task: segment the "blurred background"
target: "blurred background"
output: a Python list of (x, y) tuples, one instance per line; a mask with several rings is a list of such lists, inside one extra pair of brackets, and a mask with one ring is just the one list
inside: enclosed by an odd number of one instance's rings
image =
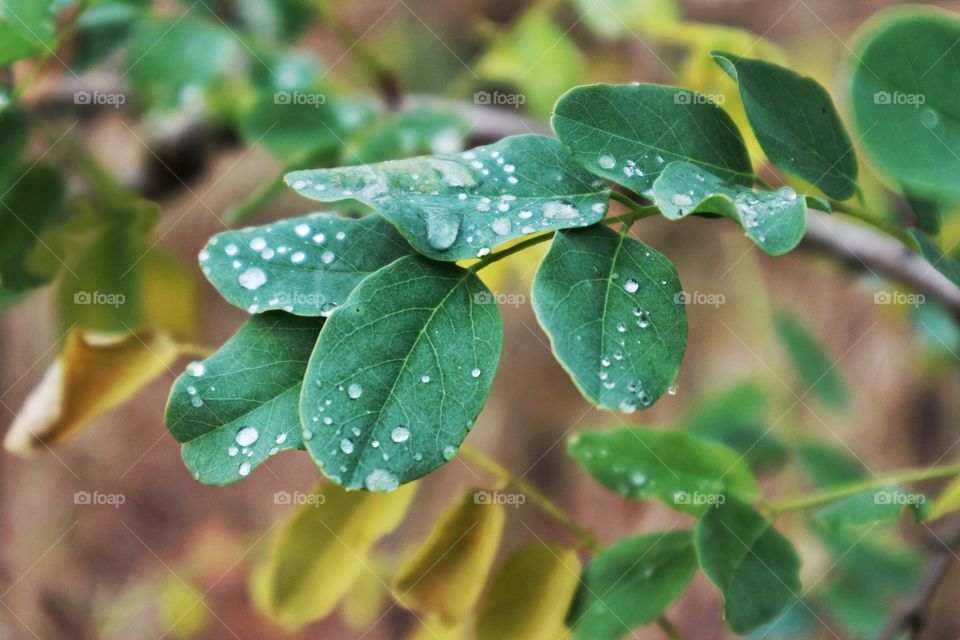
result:
[[(0, 469), (0, 638), (403, 638), (419, 633), (417, 618), (389, 602), (377, 581), (363, 580), (336, 613), (299, 631), (284, 632), (258, 613), (248, 593), (250, 568), (293, 507), (277, 503), (276, 492), (308, 491), (321, 476), (307, 455), (285, 451), (238, 485), (213, 489), (193, 481), (162, 418), (169, 387), (187, 362), (223, 343), (247, 317), (221, 299), (195, 265), (207, 237), (242, 221), (262, 222), (312, 211), (310, 203), (283, 189), (278, 180), (286, 169), (372, 161), (471, 146), (516, 133), (545, 131), (554, 99), (577, 83), (642, 81), (676, 85), (718, 96), (748, 134), (733, 84), (709, 58), (718, 49), (783, 63), (827, 85), (846, 118), (845, 75), (857, 29), (894, 2), (875, 0), (483, 0), (366, 0), (344, 3), (285, 0), (91, 0), (87, 6), (54, 1), (55, 31), (34, 34), (33, 55), (3, 68), (4, 104), (16, 101), (29, 124), (22, 164), (50, 168), (23, 197), (49, 201), (50, 220), (23, 203), (31, 234), (0, 214), (3, 238), (0, 331), (0, 422), (9, 429), (17, 416), (33, 425), (62, 405), (75, 415), (57, 420), (40, 442), (9, 433)], [(489, 401), (467, 441), (552, 498), (605, 544), (632, 534), (686, 525), (690, 519), (651, 501), (630, 502), (605, 491), (566, 456), (565, 440), (576, 431), (630, 424), (710, 430), (717, 421), (730, 423), (719, 439), (769, 432), (756, 460), (767, 496), (792, 495), (816, 483), (824, 459), (878, 473), (955, 459), (960, 396), (956, 372), (960, 336), (949, 312), (932, 304), (875, 304), (875, 295), (895, 288), (866, 270), (807, 247), (775, 260), (760, 253), (735, 225), (702, 219), (678, 225), (652, 218), (635, 226), (637, 236), (671, 257), (691, 294), (689, 342), (676, 393), (629, 417), (592, 410), (556, 362), (529, 305), (529, 285), (541, 251), (525, 252), (483, 273), (493, 290), (504, 296), (504, 355)], [(928, 560), (943, 554), (949, 523), (879, 527), (847, 541), (827, 537), (789, 516), (779, 524), (802, 553), (805, 604), (758, 638), (854, 638), (874, 636), (918, 583)], [(406, 521), (378, 547), (377, 560), (388, 568), (423, 539), (442, 509), (491, 476), (459, 457), (423, 481)], [(120, 354), (75, 353), (73, 399), (46, 388), (24, 417), (24, 404), (79, 327), (110, 334), (124, 346)], [(700, 576), (668, 613), (685, 638), (733, 638), (721, 621), (719, 594)], [(811, 392), (773, 320), (786, 313), (817, 342), (841, 397)], [(572, 535), (528, 502), (509, 510), (501, 553), (536, 538), (569, 545)], [(925, 639), (960, 637), (960, 572), (953, 569), (934, 601)], [(866, 201), (880, 214), (896, 218), (902, 206), (870, 174), (863, 166)], [(85, 304), (81, 293), (121, 293), (124, 298)], [(948, 218), (943, 238), (960, 239), (960, 224)], [(634, 638), (666, 637), (651, 625), (635, 630)], [(19, 29), (6, 15), (0, 37)], [(936, 4), (960, 12), (960, 1)], [(763, 155), (751, 140), (755, 167)]]

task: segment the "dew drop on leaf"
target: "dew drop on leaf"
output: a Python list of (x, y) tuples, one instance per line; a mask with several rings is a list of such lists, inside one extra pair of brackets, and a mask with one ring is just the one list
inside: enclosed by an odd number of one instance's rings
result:
[(255, 267), (248, 269), (237, 278), (240, 285), (249, 290), (256, 290), (267, 281), (267, 277), (261, 269)]
[(348, 396), (352, 399), (359, 399), (363, 392), (363, 389), (361, 385), (357, 383), (353, 383), (348, 386), (347, 392)]
[(410, 436), (410, 430), (403, 426), (398, 426), (393, 429), (391, 436), (391, 440), (396, 443), (400, 443), (404, 442), (408, 440)]
[(376, 469), (366, 476), (365, 481), (366, 488), (371, 491), (379, 491), (386, 492), (395, 490), (399, 485), (397, 477), (392, 473), (383, 469)]
[(249, 446), (255, 443), (259, 437), (259, 432), (255, 427), (249, 426), (243, 426), (237, 433), (235, 437), (237, 444), (243, 447)]

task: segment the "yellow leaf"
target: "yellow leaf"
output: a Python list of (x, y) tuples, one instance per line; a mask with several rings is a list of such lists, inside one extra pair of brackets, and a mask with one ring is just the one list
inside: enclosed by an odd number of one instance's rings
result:
[(378, 539), (394, 530), (402, 520), (415, 493), (415, 482), (400, 487), (392, 493), (348, 492), (333, 484), (325, 484), (317, 488), (284, 525), (264, 562), (253, 570), (251, 585), (253, 600), (264, 614), (282, 627), (294, 629), (327, 616), (364, 573), (372, 571), (368, 558), (370, 548)]
[(140, 273), (144, 322), (154, 329), (166, 331), (181, 341), (195, 341), (198, 334), (197, 318), (199, 317), (196, 282), (189, 267), (174, 254), (160, 247), (155, 247), (143, 259)]
[(412, 558), (406, 562), (395, 577), (392, 587), (397, 602), (406, 608), (421, 612), (433, 612), (448, 622), (460, 620), (474, 610), (498, 547), (505, 517), (503, 507), (497, 504), (477, 503), (474, 492), (469, 492), (461, 502), (443, 513), (424, 544)]
[(927, 520), (932, 521), (955, 511), (960, 510), (960, 476), (953, 479), (937, 497), (931, 507)]
[(207, 624), (207, 610), (203, 602), (203, 594), (193, 586), (178, 579), (170, 581), (162, 587), (158, 595), (158, 612), (164, 635), (174, 638), (191, 638), (197, 636)]
[(381, 576), (387, 574), (382, 561), (376, 557), (371, 557), (368, 561), (374, 570), (365, 572), (361, 575), (345, 597), (341, 606), (341, 613), (345, 623), (353, 630), (364, 630), (370, 627), (377, 619), (384, 605), (387, 595), (387, 588)]
[[(435, 614), (427, 614), (419, 618), (410, 633), (406, 636), (406, 640), (461, 640), (465, 637), (466, 625), (461, 621), (447, 622)], [(505, 638), (502, 640), (510, 640)]]
[(540, 640), (555, 640), (566, 637), (567, 631), (564, 621), (579, 582), (581, 567), (578, 555), (572, 550), (536, 542), (516, 549), (504, 562), (491, 582), (476, 622), (476, 640), (504, 640), (509, 639)]
[(5, 449), (15, 454), (28, 455), (41, 446), (61, 442), (97, 416), (125, 401), (158, 376), (168, 371), (178, 352), (176, 344), (166, 334), (153, 331), (104, 335), (74, 329), (67, 336), (62, 353), (47, 371), (39, 385), (31, 392), (14, 421), (4, 440)]

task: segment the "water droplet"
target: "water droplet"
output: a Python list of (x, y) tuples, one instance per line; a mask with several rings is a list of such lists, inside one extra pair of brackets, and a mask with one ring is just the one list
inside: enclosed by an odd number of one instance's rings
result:
[(281, 433), (276, 437), (275, 442), (276, 444), (280, 445), (286, 442), (287, 438), (287, 434), (285, 433)]
[(629, 414), (633, 413), (636, 409), (636, 405), (633, 401), (629, 399), (625, 399), (619, 404), (619, 408), (622, 413)]
[(234, 446), (232, 446), (228, 448), (228, 455), (232, 457), (236, 456), (239, 452), (238, 448)]
[(238, 252), (238, 248), (235, 244), (231, 243), (224, 248), (225, 253), (229, 256), (235, 256)]
[(267, 278), (265, 274), (261, 269), (254, 267), (247, 270), (237, 278), (240, 285), (249, 290), (256, 290), (266, 282)]
[(399, 486), (399, 482), (396, 476), (392, 473), (383, 469), (376, 469), (366, 476), (365, 481), (365, 485), (368, 490), (373, 491), (387, 492), (395, 490)]
[(295, 263), (299, 263), (304, 261), (306, 257), (305, 252), (294, 252), (291, 256), (291, 262)]
[(458, 238), (460, 221), (458, 217), (450, 215), (444, 212), (430, 211), (427, 214), (426, 224), (427, 228), (427, 242), (435, 250), (442, 251), (450, 248)]
[(776, 190), (776, 195), (781, 198), (788, 201), (795, 201), (797, 197), (796, 191), (792, 188), (788, 186), (783, 186)]
[(410, 435), (410, 430), (403, 426), (398, 426), (393, 429), (391, 436), (391, 440), (396, 443), (400, 443), (404, 442), (409, 439)]
[(430, 382), (431, 379), (429, 375), (422, 375), (420, 379), (421, 379), (421, 382), (425, 384)]
[(255, 427), (249, 426), (243, 426), (237, 433), (235, 437), (237, 444), (243, 447), (249, 446), (255, 443), (259, 437), (259, 432)]
[(491, 224), (491, 229), (498, 235), (506, 235), (510, 233), (511, 229), (511, 221), (505, 217), (495, 219)]
[(353, 383), (348, 386), (347, 392), (348, 396), (352, 399), (356, 399), (360, 397), (363, 393), (363, 389), (361, 385), (357, 383)]
[(609, 155), (602, 155), (598, 160), (599, 166), (605, 169), (612, 169), (616, 164), (616, 159)]
[(331, 264), (335, 260), (336, 256), (332, 251), (327, 250), (322, 253), (321, 258), (321, 262), (324, 264)]
[(249, 246), (252, 250), (259, 252), (266, 248), (267, 244), (265, 239), (261, 237), (255, 237), (250, 241)]
[(250, 474), (251, 468), (251, 463), (246, 461), (240, 464), (238, 468), (238, 474), (245, 477)]
[(345, 454), (351, 454), (354, 450), (354, 445), (352, 441), (346, 438), (343, 438), (340, 443), (340, 450)]
[(693, 200), (689, 195), (681, 193), (677, 193), (672, 196), (671, 201), (673, 204), (679, 207), (687, 207), (693, 205)]
[(309, 234), (311, 230), (308, 224), (303, 223), (298, 225), (293, 229), (297, 235), (301, 237), (305, 237)]
[(457, 452), (457, 448), (453, 446), (447, 446), (443, 449), (442, 454), (445, 460), (450, 460), (455, 456)]
[(639, 283), (633, 279), (628, 279), (624, 284), (624, 289), (629, 293), (634, 293), (638, 291), (639, 287)]
[(668, 388), (667, 391), (669, 395), (673, 396), (677, 395), (679, 389), (678, 385), (674, 383), (675, 384), (671, 384)]
[(478, 368), (474, 368), (470, 373), (472, 377), (477, 378), (481, 375), (481, 370)]

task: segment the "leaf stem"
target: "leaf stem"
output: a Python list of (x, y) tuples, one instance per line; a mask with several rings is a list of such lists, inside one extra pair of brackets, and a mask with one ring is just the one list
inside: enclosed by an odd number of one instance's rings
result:
[(914, 252), (919, 252), (919, 247), (914, 239), (905, 231), (899, 227), (865, 210), (844, 202), (837, 201), (830, 199), (829, 203), (834, 210), (845, 214), (865, 222), (891, 236), (895, 238)]
[(467, 460), (498, 478), (504, 482), (513, 486), (527, 497), (543, 511), (574, 534), (583, 545), (595, 553), (600, 551), (602, 547), (594, 535), (584, 527), (579, 524), (565, 511), (544, 494), (523, 479), (514, 475), (499, 463), (481, 451), (468, 447), (461, 447), (460, 452)]
[(923, 468), (917, 468), (902, 470), (893, 474), (872, 480), (849, 484), (787, 499), (780, 501), (775, 501), (768, 504), (769, 511), (775, 516), (787, 512), (807, 509), (833, 502), (843, 498), (891, 484), (914, 483), (949, 476), (960, 475), (960, 463)]

